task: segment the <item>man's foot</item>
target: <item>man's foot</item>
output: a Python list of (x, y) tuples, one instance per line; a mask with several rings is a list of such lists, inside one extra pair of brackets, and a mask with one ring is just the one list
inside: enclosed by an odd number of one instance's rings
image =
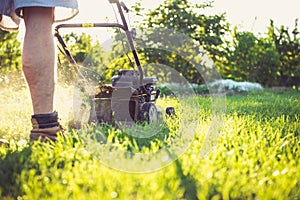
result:
[(55, 141), (57, 136), (59, 133), (64, 131), (65, 130), (60, 124), (59, 125), (57, 112), (52, 112), (54, 113), (46, 114), (42, 114), (32, 115), (32, 120), (31, 118), (33, 129), (31, 130), (30, 137), (30, 141), (34, 141), (39, 140), (44, 142), (48, 140), (50, 140)]
[(39, 140), (44, 142), (48, 140), (50, 140), (55, 141), (57, 136), (59, 132), (63, 132), (65, 130), (59, 126), (56, 127), (40, 129), (32, 129), (30, 135), (30, 141), (34, 141)]

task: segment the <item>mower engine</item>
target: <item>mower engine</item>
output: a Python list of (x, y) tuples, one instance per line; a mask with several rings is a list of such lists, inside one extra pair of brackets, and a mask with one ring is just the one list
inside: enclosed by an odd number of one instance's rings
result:
[(140, 79), (139, 72), (136, 70), (119, 70), (118, 75), (112, 78), (112, 85), (102, 85), (97, 88), (96, 94), (94, 99), (94, 103), (97, 119), (101, 123), (107, 123), (112, 124), (116, 122), (129, 125), (138, 122), (145, 122), (149, 123), (157, 121), (161, 115), (161, 111), (156, 107), (155, 103), (160, 93), (159, 89), (155, 90), (154, 84), (157, 82), (156, 78), (149, 77), (143, 78), (142, 82)]

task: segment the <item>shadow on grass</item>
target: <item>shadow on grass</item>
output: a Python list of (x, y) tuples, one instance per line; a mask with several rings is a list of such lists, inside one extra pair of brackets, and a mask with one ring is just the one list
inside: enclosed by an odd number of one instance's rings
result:
[(165, 123), (159, 125), (155, 128), (147, 124), (140, 124), (127, 128), (123, 129), (119, 129), (110, 125), (104, 124), (98, 125), (100, 124), (93, 124), (88, 127), (83, 133), (78, 133), (82, 136), (81, 139), (85, 142), (90, 139), (96, 143), (103, 144), (114, 144), (114, 148), (118, 146), (124, 148), (128, 151), (134, 153), (139, 153), (146, 149), (151, 149), (154, 144), (161, 148), (168, 144), (165, 143), (166, 138), (173, 137), (175, 136), (170, 135), (170, 130)]
[(26, 146), (28, 147), (25, 147), (21, 150), (14, 150), (8, 149), (4, 155), (0, 155), (0, 195), (2, 198), (11, 199), (9, 198), (15, 199), (22, 194), (21, 184), (19, 179), (22, 171), (29, 168), (29, 159), (31, 155), (32, 151), (32, 150), (31, 146)]
[(177, 175), (180, 177), (180, 187), (184, 189), (184, 198), (187, 199), (192, 200), (196, 200), (198, 199), (197, 194), (197, 188), (196, 181), (193, 176), (189, 173), (186, 176), (183, 172), (182, 166), (179, 160), (177, 159), (174, 163), (176, 166), (177, 171)]
[[(176, 173), (178, 177), (180, 180), (180, 187), (184, 190), (183, 197), (184, 199), (193, 200), (198, 200), (197, 193), (197, 182), (194, 178), (190, 173), (187, 173), (185, 176), (182, 165), (179, 159), (177, 159), (174, 162), (175, 167), (176, 165)], [(173, 155), (168, 151), (169, 156), (171, 157)]]

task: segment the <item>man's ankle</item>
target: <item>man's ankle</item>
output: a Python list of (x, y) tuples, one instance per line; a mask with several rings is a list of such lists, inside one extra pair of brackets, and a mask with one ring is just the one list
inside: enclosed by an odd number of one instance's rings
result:
[(32, 123), (32, 129), (30, 135), (30, 140), (33, 141), (38, 140), (45, 141), (48, 139), (52, 140), (56, 140), (57, 135), (59, 132), (64, 130), (58, 121), (58, 116), (57, 112), (52, 112), (54, 113), (44, 114), (38, 114), (32, 115), (31, 121)]

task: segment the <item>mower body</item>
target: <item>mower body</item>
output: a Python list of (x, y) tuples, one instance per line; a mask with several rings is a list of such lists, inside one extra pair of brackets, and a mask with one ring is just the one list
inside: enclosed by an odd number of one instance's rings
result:
[(157, 121), (160, 115), (160, 111), (157, 108), (155, 104), (156, 100), (159, 96), (160, 91), (155, 89), (156, 79), (151, 77), (147, 77), (140, 81), (139, 76), (139, 72), (136, 70), (120, 70), (117, 75), (112, 78), (112, 85), (102, 85), (97, 88), (94, 100), (94, 103), (97, 119), (100, 123), (107, 123), (111, 124), (115, 122), (119, 122), (129, 124), (139, 122), (150, 122)]

